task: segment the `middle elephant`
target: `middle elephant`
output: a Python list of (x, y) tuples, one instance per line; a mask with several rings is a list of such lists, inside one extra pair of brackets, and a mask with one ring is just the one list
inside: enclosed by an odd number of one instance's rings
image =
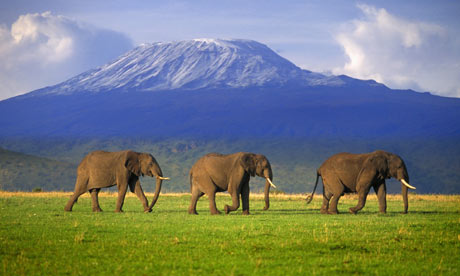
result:
[(188, 212), (191, 214), (197, 214), (196, 209), (196, 205), (199, 198), (204, 194), (208, 195), (211, 214), (220, 214), (216, 207), (215, 198), (215, 193), (218, 192), (228, 191), (232, 198), (233, 206), (225, 205), (224, 209), (226, 214), (239, 208), (240, 202), (240, 194), (241, 194), (243, 209), (243, 214), (249, 214), (249, 184), (250, 176), (259, 176), (266, 179), (265, 190), (264, 189), (265, 205), (264, 210), (269, 209), (269, 192), (270, 186), (277, 188), (272, 182), (273, 175), (270, 163), (267, 158), (263, 155), (251, 153), (240, 152), (226, 155), (215, 153), (211, 153), (202, 157), (195, 163), (190, 171), (190, 181), (192, 197), (190, 206)]

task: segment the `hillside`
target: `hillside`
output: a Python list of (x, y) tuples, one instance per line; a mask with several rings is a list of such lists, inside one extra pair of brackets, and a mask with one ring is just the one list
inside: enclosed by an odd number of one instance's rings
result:
[(66, 162), (58, 161), (10, 151), (0, 148), (0, 190), (15, 191), (31, 191), (37, 188), (47, 191), (54, 191), (71, 190), (71, 185), (75, 180), (76, 165)]

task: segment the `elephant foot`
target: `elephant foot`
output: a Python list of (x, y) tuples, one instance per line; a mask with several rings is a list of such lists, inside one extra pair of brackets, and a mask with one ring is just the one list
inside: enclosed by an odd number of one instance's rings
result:
[(197, 211), (195, 210), (190, 210), (189, 208), (188, 212), (189, 214), (194, 215), (198, 215)]
[(266, 206), (262, 209), (265, 211), (269, 209), (269, 206)]
[(230, 210), (229, 211), (230, 207), (231, 206), (225, 205), (224, 209), (225, 213), (225, 214), (229, 214)]
[(65, 207), (64, 210), (67, 212), (71, 212), (72, 210), (72, 208)]
[(352, 214), (356, 215), (357, 213), (357, 211), (352, 208), (349, 208), (349, 212)]
[(219, 215), (222, 213), (218, 210), (211, 210), (211, 215)]
[(95, 212), (102, 212), (102, 209), (100, 208), (93, 208), (92, 211)]
[(148, 209), (144, 209), (144, 213), (148, 213), (152, 212), (152, 209), (150, 208), (146, 208)]
[(115, 213), (123, 213), (123, 210), (121, 209), (117, 210), (115, 210)]
[(328, 211), (327, 214), (335, 215), (339, 213), (337, 210), (332, 210), (334, 211)]
[(327, 210), (325, 209), (321, 209), (320, 212), (322, 214), (328, 214)]
[(249, 210), (243, 210), (242, 215), (249, 215), (249, 213), (250, 215)]

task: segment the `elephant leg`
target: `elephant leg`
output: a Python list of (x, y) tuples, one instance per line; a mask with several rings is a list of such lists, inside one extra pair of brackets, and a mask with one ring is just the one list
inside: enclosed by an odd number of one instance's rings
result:
[(245, 215), (249, 215), (249, 196), (250, 192), (249, 181), (245, 183), (243, 183), (241, 193), (242, 204), (243, 212), (242, 214)]
[(341, 194), (338, 195), (334, 194), (333, 195), (331, 198), (329, 208), (327, 213), (330, 214), (337, 214), (339, 213), (337, 208), (338, 202), (341, 196)]
[(86, 177), (77, 176), (77, 179), (74, 192), (72, 196), (70, 198), (64, 209), (66, 211), (72, 211), (72, 208), (75, 202), (78, 200), (79, 196), (80, 196), (87, 191), (86, 189), (88, 181), (88, 178)]
[(386, 201), (386, 185), (384, 180), (383, 183), (378, 184), (380, 185), (374, 185), (373, 187), (378, 199), (379, 203), (379, 209), (380, 213), (386, 213), (387, 204)]
[(152, 212), (152, 209), (148, 207), (148, 202), (147, 198), (146, 198), (140, 183), (139, 179), (136, 179), (136, 182), (134, 186), (134, 192), (138, 198), (141, 202), (144, 208), (144, 212)]
[(128, 186), (127, 183), (123, 185), (118, 184), (117, 186), (118, 188), (118, 195), (116, 207), (115, 212), (123, 212), (122, 208), (124, 203), (124, 201)]
[(99, 188), (94, 189), (90, 190), (91, 195), (92, 199), (92, 211), (95, 212), (102, 212), (102, 210), (99, 205), (98, 199), (98, 195), (101, 189)]
[(194, 214), (197, 215), (196, 207), (198, 199), (203, 195), (205, 194), (199, 190), (196, 186), (193, 186), (192, 189), (192, 194), (190, 206), (188, 210), (189, 215), (190, 214)]
[(338, 210), (337, 208), (338, 202), (344, 191), (344, 186), (339, 178), (335, 175), (323, 175), (323, 204), (321, 209), (321, 213), (334, 214), (338, 214)]
[(207, 194), (209, 199), (209, 206), (211, 214), (214, 215), (220, 214), (222, 213), (218, 210), (217, 210), (215, 198), (215, 193), (216, 193), (215, 191)]
[(337, 208), (338, 202), (344, 191), (344, 188), (342, 184), (340, 184), (340, 186), (335, 189), (331, 198), (330, 197), (330, 202), (327, 214), (338, 214), (338, 210)]
[(321, 214), (327, 214), (329, 207), (329, 202), (332, 196), (332, 193), (328, 191), (327, 191), (325, 187), (323, 187), (323, 202), (320, 211)]
[(366, 201), (368, 193), (369, 193), (370, 187), (364, 187), (366, 188), (362, 188), (359, 192), (358, 190), (358, 204), (354, 207), (349, 208), (350, 213), (355, 214), (365, 206)]
[(207, 195), (209, 200), (209, 206), (211, 214), (215, 215), (222, 213), (217, 209), (215, 200), (215, 196), (217, 189), (215, 184), (209, 176), (203, 176), (192, 179), (192, 199), (191, 204), (189, 208), (189, 213), (194, 214), (196, 213), (196, 203), (199, 198), (203, 195), (203, 193)]
[(238, 191), (233, 191), (231, 192), (232, 200), (232, 206), (226, 205), (225, 206), (225, 214), (227, 214), (232, 211), (236, 211), (239, 208), (240, 204), (240, 192)]

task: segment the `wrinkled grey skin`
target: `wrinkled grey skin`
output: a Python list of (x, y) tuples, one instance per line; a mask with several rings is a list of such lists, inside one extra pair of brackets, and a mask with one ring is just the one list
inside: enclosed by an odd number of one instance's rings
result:
[[(313, 192), (306, 200), (310, 203), (317, 186), (320, 175), (323, 181), (323, 202), (320, 213), (337, 214), (337, 204), (340, 197), (345, 193), (357, 193), (359, 198), (357, 206), (348, 209), (351, 213), (355, 214), (365, 206), (366, 199), (371, 187), (373, 188), (377, 195), (379, 203), (379, 209), (381, 213), (386, 213), (386, 188), (385, 179), (394, 178), (400, 181), (403, 179), (409, 183), (409, 178), (406, 167), (402, 159), (397, 155), (384, 151), (378, 150), (371, 153), (362, 154), (340, 153), (332, 156), (323, 163), (317, 171), (317, 176), (315, 186)], [(401, 184), (404, 204), (404, 213), (407, 213), (408, 207), (408, 189), (405, 185)]]
[[(77, 200), (79, 196), (87, 191), (91, 192), (92, 202), (92, 211), (97, 212), (102, 211), (99, 205), (98, 198), (98, 194), (101, 189), (117, 185), (118, 189), (118, 197), (115, 212), (122, 212), (122, 208), (128, 187), (139, 198), (143, 205), (145, 212), (151, 212), (158, 198), (161, 188), (162, 180), (158, 178), (163, 176), (161, 169), (154, 157), (147, 153), (140, 153), (128, 150), (126, 151), (114, 152), (96, 151), (89, 153), (81, 162), (77, 170), (77, 176), (74, 193), (69, 200), (65, 207), (65, 211), (71, 211), (74, 204)], [(156, 177), (156, 187), (153, 200), (150, 207), (140, 184), (139, 176), (147, 175), (152, 177)]]
[[(220, 214), (216, 207), (215, 196), (216, 192), (228, 191), (232, 198), (233, 206), (225, 205), (224, 209), (226, 214), (239, 208), (241, 195), (244, 216), (249, 214), (249, 183), (250, 177), (255, 175), (272, 180), (273, 176), (270, 163), (265, 156), (258, 154), (241, 152), (233, 154), (225, 155), (215, 153), (210, 153), (200, 158), (193, 166), (190, 172), (190, 180), (192, 197), (190, 206), (188, 212), (191, 214), (197, 214), (196, 209), (196, 205), (199, 198), (204, 194), (208, 195), (211, 214)], [(269, 209), (269, 194), (270, 184), (266, 179), (264, 195), (265, 195), (265, 205), (264, 210)]]

